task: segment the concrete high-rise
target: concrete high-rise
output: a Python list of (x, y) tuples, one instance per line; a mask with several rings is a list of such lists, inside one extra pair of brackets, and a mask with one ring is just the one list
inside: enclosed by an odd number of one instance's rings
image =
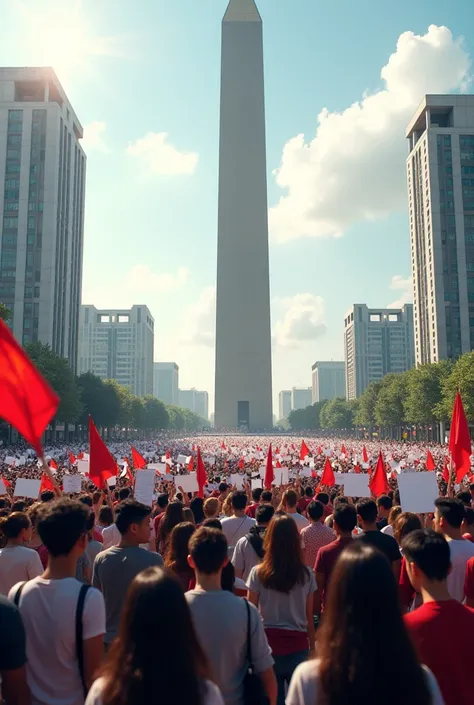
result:
[(434, 362), (448, 358), (454, 359), (474, 349), (474, 95), (426, 95), (408, 127), (409, 153), (407, 163), (412, 269), (414, 288), (415, 355), (417, 364)]
[(153, 366), (154, 372), (154, 383), (153, 392), (154, 396), (168, 405), (178, 406), (179, 402), (179, 366), (174, 362), (155, 362)]
[(253, 0), (230, 0), (222, 26), (221, 98), (217, 280), (216, 359), (215, 392), (215, 423), (217, 428), (233, 428), (268, 429), (272, 427), (272, 386), (267, 185), (262, 19)]
[(289, 414), (292, 410), (291, 403), (291, 399), (292, 395), (291, 390), (282, 390), (279, 394), (279, 420), (288, 418)]
[(342, 361), (325, 361), (323, 362), (316, 362), (312, 367), (312, 403), (346, 397), (345, 363)]
[(366, 305), (356, 304), (348, 312), (345, 317), (344, 341), (346, 376), (346, 392), (348, 400), (355, 399), (362, 395), (369, 384), (381, 380), (386, 374), (404, 372), (412, 368), (414, 363), (413, 304), (407, 304), (400, 309), (369, 309)]
[(91, 372), (102, 379), (114, 379), (122, 386), (129, 387), (133, 394), (138, 396), (153, 395), (154, 320), (148, 308), (143, 305), (134, 306), (130, 309), (100, 310), (93, 306), (82, 305), (80, 311), (79, 360), (79, 374)]
[(209, 418), (209, 397), (207, 391), (201, 391), (194, 388), (190, 389), (179, 389), (179, 407), (187, 409), (191, 411), (207, 421)]
[(294, 387), (291, 391), (291, 408), (293, 411), (307, 408), (307, 407), (312, 405), (312, 388), (298, 388)]
[(67, 359), (75, 372), (77, 364), (79, 310), (81, 299), (86, 159), (80, 143), (83, 129), (53, 69), (49, 68), (0, 68), (0, 301), (10, 309), (12, 331), (21, 344), (38, 341), (50, 345), (53, 351)]

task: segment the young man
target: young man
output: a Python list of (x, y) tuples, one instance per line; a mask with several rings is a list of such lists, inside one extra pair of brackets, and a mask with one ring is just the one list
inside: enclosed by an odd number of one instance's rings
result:
[(466, 506), (465, 511), (464, 519), (461, 527), (462, 535), (463, 539), (470, 541), (474, 543), (474, 509), (467, 507)]
[(116, 521), (116, 525), (121, 537), (119, 545), (103, 551), (96, 556), (94, 563), (92, 584), (102, 592), (105, 600), (106, 618), (106, 632), (104, 640), (106, 645), (110, 644), (116, 636), (118, 630), (123, 604), (130, 584), (136, 575), (146, 568), (154, 566), (163, 566), (163, 561), (160, 554), (148, 551), (140, 547), (140, 544), (147, 544), (150, 537), (150, 522), (151, 508), (134, 500), (125, 500), (118, 508), (119, 512)]
[(30, 692), (27, 682), (26, 671), (26, 637), (23, 624), (17, 608), (1, 594), (0, 599), (0, 658), (1, 696), (8, 705), (30, 705), (31, 701)]
[(388, 517), (393, 505), (392, 499), (386, 495), (381, 495), (377, 500), (376, 505), (377, 503), (378, 516), (377, 527), (380, 531), (385, 528), (388, 524)]
[(301, 536), (303, 542), (305, 561), (306, 565), (313, 569), (315, 564), (319, 549), (331, 543), (335, 540), (336, 536), (333, 530), (324, 524), (324, 506), (319, 501), (312, 501), (307, 508), (307, 513), (310, 525), (302, 529)]
[(304, 491), (304, 494), (301, 499), (299, 499), (297, 506), (298, 510), (304, 515), (306, 515), (307, 509), (309, 505), (313, 500), (314, 491), (311, 486), (307, 486)]
[(245, 511), (246, 515), (253, 519), (257, 518), (256, 517), (256, 512), (259, 505), (262, 493), (262, 488), (257, 488), (252, 491), (252, 503), (248, 506), (247, 506)]
[(256, 518), (256, 526), (252, 527), (247, 535), (238, 540), (233, 553), (232, 561), (235, 571), (235, 577), (240, 578), (246, 581), (252, 568), (260, 563), (264, 555), (263, 548), (263, 538), (266, 530), (274, 514), (274, 508), (270, 505), (261, 505), (257, 507)]
[(277, 692), (276, 680), (273, 669), (273, 660), (260, 616), (256, 608), (230, 592), (221, 590), (221, 575), (223, 567), (228, 563), (227, 542), (223, 533), (216, 529), (202, 527), (196, 531), (190, 539), (188, 560), (196, 575), (196, 588), (185, 595), (190, 608), (199, 640), (210, 662), (212, 672), (221, 691), (226, 705), (243, 705), (243, 686), (247, 668), (248, 610), (250, 610), (250, 636), (253, 665), (263, 684), (271, 705), (275, 705)]
[(298, 497), (295, 491), (290, 489), (285, 491), (283, 495), (281, 504), (282, 510), (296, 522), (299, 532), (309, 525), (308, 520), (303, 516), (297, 512), (297, 507)]
[(316, 493), (315, 500), (319, 501), (323, 504), (324, 510), (324, 521), (328, 517), (333, 513), (333, 508), (330, 502), (330, 498), (328, 494), (324, 492)]
[(420, 661), (432, 671), (438, 682), (446, 705), (473, 705), (472, 686), (469, 675), (471, 665), (472, 637), (474, 630), (474, 611), (452, 599), (448, 589), (448, 576), (451, 562), (449, 545), (443, 536), (430, 530), (418, 530), (409, 534), (403, 541), (403, 549), (409, 577), (414, 589), (423, 596), (423, 605), (405, 616), (405, 622), (417, 649)]
[(235, 547), (240, 538), (246, 535), (255, 524), (255, 520), (249, 517), (245, 514), (245, 510), (247, 503), (247, 494), (243, 491), (237, 491), (233, 493), (231, 501), (233, 509), (233, 516), (222, 519), (221, 523), (224, 534), (227, 540), (229, 551), (229, 559), (232, 555)]
[[(19, 583), (10, 590), (9, 599), (17, 603), (25, 626), (28, 658), (27, 675), (32, 705), (83, 705), (85, 692), (92, 683), (103, 656), (103, 637), (105, 630), (105, 614), (103, 598), (99, 591), (88, 588), (84, 599), (83, 586), (75, 579), (77, 559), (84, 553), (87, 542), (86, 524), (90, 509), (82, 503), (65, 499), (45, 504), (38, 510), (36, 526), (39, 535), (48, 552), (48, 566), (42, 575), (26, 583)], [(83, 600), (82, 620), (82, 644), (76, 644), (76, 618), (82, 596)], [(79, 665), (79, 659), (82, 655), (82, 675)]]
[(393, 572), (397, 582), (399, 581), (401, 562), (401, 557), (398, 545), (394, 538), (386, 534), (381, 533), (377, 526), (377, 506), (374, 500), (368, 498), (360, 501), (356, 506), (358, 523), (363, 532), (357, 538), (365, 543), (373, 546), (383, 552), (391, 563)]
[[(159, 537), (160, 523), (166, 512), (166, 509), (169, 503), (169, 495), (166, 493), (160, 493), (157, 498), (157, 514), (154, 519), (154, 525), (155, 537)], [(155, 548), (158, 550), (158, 547)]]
[(334, 511), (334, 530), (337, 537), (334, 541), (319, 549), (314, 567), (317, 587), (317, 591), (315, 595), (315, 614), (320, 615), (324, 608), (325, 595), (329, 585), (331, 575), (337, 560), (340, 554), (348, 544), (353, 542), (352, 533), (357, 523), (357, 517), (354, 505), (344, 504), (339, 504)]
[(461, 527), (464, 518), (465, 508), (460, 500), (446, 497), (435, 499), (435, 506), (434, 527), (436, 532), (442, 534), (448, 542), (450, 550), (451, 570), (447, 582), (449, 591), (452, 598), (462, 602), (465, 596), (464, 591), (467, 561), (474, 555), (474, 543), (463, 539)]

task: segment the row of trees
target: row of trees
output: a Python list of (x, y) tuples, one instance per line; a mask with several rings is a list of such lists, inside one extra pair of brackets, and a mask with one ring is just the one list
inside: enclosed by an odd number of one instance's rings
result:
[(349, 402), (344, 399), (320, 402), (306, 409), (291, 412), (288, 419), (293, 430), (313, 429), (348, 429), (353, 428), (380, 429), (396, 437), (400, 437), (402, 427), (407, 425), (437, 427), (439, 423), (445, 423), (450, 421), (456, 390), (460, 390), (469, 423), (474, 425), (474, 353), (466, 353), (455, 362), (444, 360), (438, 363), (419, 366), (401, 374), (388, 374), (380, 382), (372, 383), (360, 398)]

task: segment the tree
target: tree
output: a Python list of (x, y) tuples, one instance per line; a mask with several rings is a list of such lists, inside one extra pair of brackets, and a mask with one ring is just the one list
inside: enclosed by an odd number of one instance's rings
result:
[(320, 416), (322, 408), (324, 407), (327, 402), (325, 401), (321, 401), (302, 409), (291, 411), (288, 417), (288, 422), (293, 430), (315, 430), (321, 428)]
[(362, 395), (358, 400), (358, 407), (355, 416), (354, 421), (357, 426), (360, 426), (372, 428), (375, 424), (375, 407), (381, 387), (381, 382), (375, 382), (370, 384)]
[(406, 376), (407, 380), (407, 394), (403, 403), (406, 422), (413, 424), (428, 424), (444, 419), (441, 405), (443, 401), (443, 386), (453, 370), (452, 362), (447, 359), (435, 364), (426, 364), (409, 371)]
[(56, 392), (60, 398), (60, 404), (54, 420), (58, 420), (66, 422), (75, 422), (79, 417), (82, 411), (81, 394), (74, 375), (66, 359), (53, 352), (49, 346), (40, 342), (36, 342), (25, 345), (25, 349), (28, 355)]
[(321, 409), (320, 416), (321, 427), (324, 428), (349, 429), (353, 426), (353, 405), (345, 400), (344, 398), (336, 398), (326, 403)]
[(100, 378), (89, 372), (81, 375), (77, 378), (77, 384), (80, 390), (83, 407), (82, 413), (79, 419), (80, 424), (87, 426), (89, 414), (99, 428), (106, 426), (107, 417), (106, 400), (103, 393), (104, 384)]
[(169, 416), (166, 407), (160, 400), (152, 396), (144, 396), (143, 401), (145, 408), (145, 428), (151, 430), (162, 430), (168, 428)]
[(463, 355), (457, 360), (450, 375), (443, 382), (442, 386), (443, 394), (443, 401), (438, 405), (437, 412), (447, 419), (451, 419), (456, 391), (459, 389), (468, 421), (470, 424), (474, 424), (474, 353), (470, 352)]
[(4, 304), (0, 303), (0, 320), (2, 320), (6, 322), (9, 322), (11, 318), (11, 310)]
[(146, 426), (146, 412), (145, 405), (142, 398), (134, 396), (132, 400), (131, 411), (132, 420), (133, 428), (140, 430), (144, 430)]
[(399, 427), (404, 421), (404, 408), (403, 404), (406, 394), (408, 381), (407, 377), (408, 373), (402, 373), (400, 374), (391, 374), (387, 375), (383, 378), (380, 391), (375, 406), (374, 414), (376, 423), (380, 426), (385, 427), (395, 426)]

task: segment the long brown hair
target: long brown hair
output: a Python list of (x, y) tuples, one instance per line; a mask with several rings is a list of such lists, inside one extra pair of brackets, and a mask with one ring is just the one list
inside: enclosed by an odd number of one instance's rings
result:
[(165, 511), (165, 515), (160, 522), (159, 529), (159, 539), (162, 544), (163, 550), (166, 546), (166, 543), (173, 528), (178, 524), (184, 521), (183, 511), (184, 505), (178, 501), (169, 503)]
[(382, 694), (384, 705), (430, 705), (431, 698), (425, 677), (404, 624), (399, 603), (397, 585), (387, 558), (380, 551), (355, 540), (342, 553), (337, 562), (332, 575), (322, 626), (318, 634), (318, 646), (319, 670), (323, 705), (374, 705), (379, 702)]
[(105, 684), (102, 697), (102, 705), (149, 705), (154, 702), (171, 703), (176, 702), (178, 689), (180, 705), (203, 705), (203, 680), (210, 677), (209, 665), (195, 633), (190, 611), (180, 584), (174, 576), (158, 568), (147, 568), (135, 577), (128, 591), (122, 615), (118, 636), (112, 646), (108, 660), (103, 669)]
[(301, 544), (301, 540), (296, 523), (292, 518), (286, 515), (276, 515), (271, 521), (267, 529), (264, 540), (264, 558), (257, 570), (259, 579), (264, 587), (280, 592), (288, 593), (298, 584), (304, 584), (309, 576), (309, 571), (305, 566)]
[(165, 560), (166, 566), (175, 572), (187, 572), (194, 573), (188, 564), (187, 559), (189, 552), (188, 548), (189, 540), (197, 528), (190, 522), (182, 522), (173, 528), (170, 535), (167, 554)]

